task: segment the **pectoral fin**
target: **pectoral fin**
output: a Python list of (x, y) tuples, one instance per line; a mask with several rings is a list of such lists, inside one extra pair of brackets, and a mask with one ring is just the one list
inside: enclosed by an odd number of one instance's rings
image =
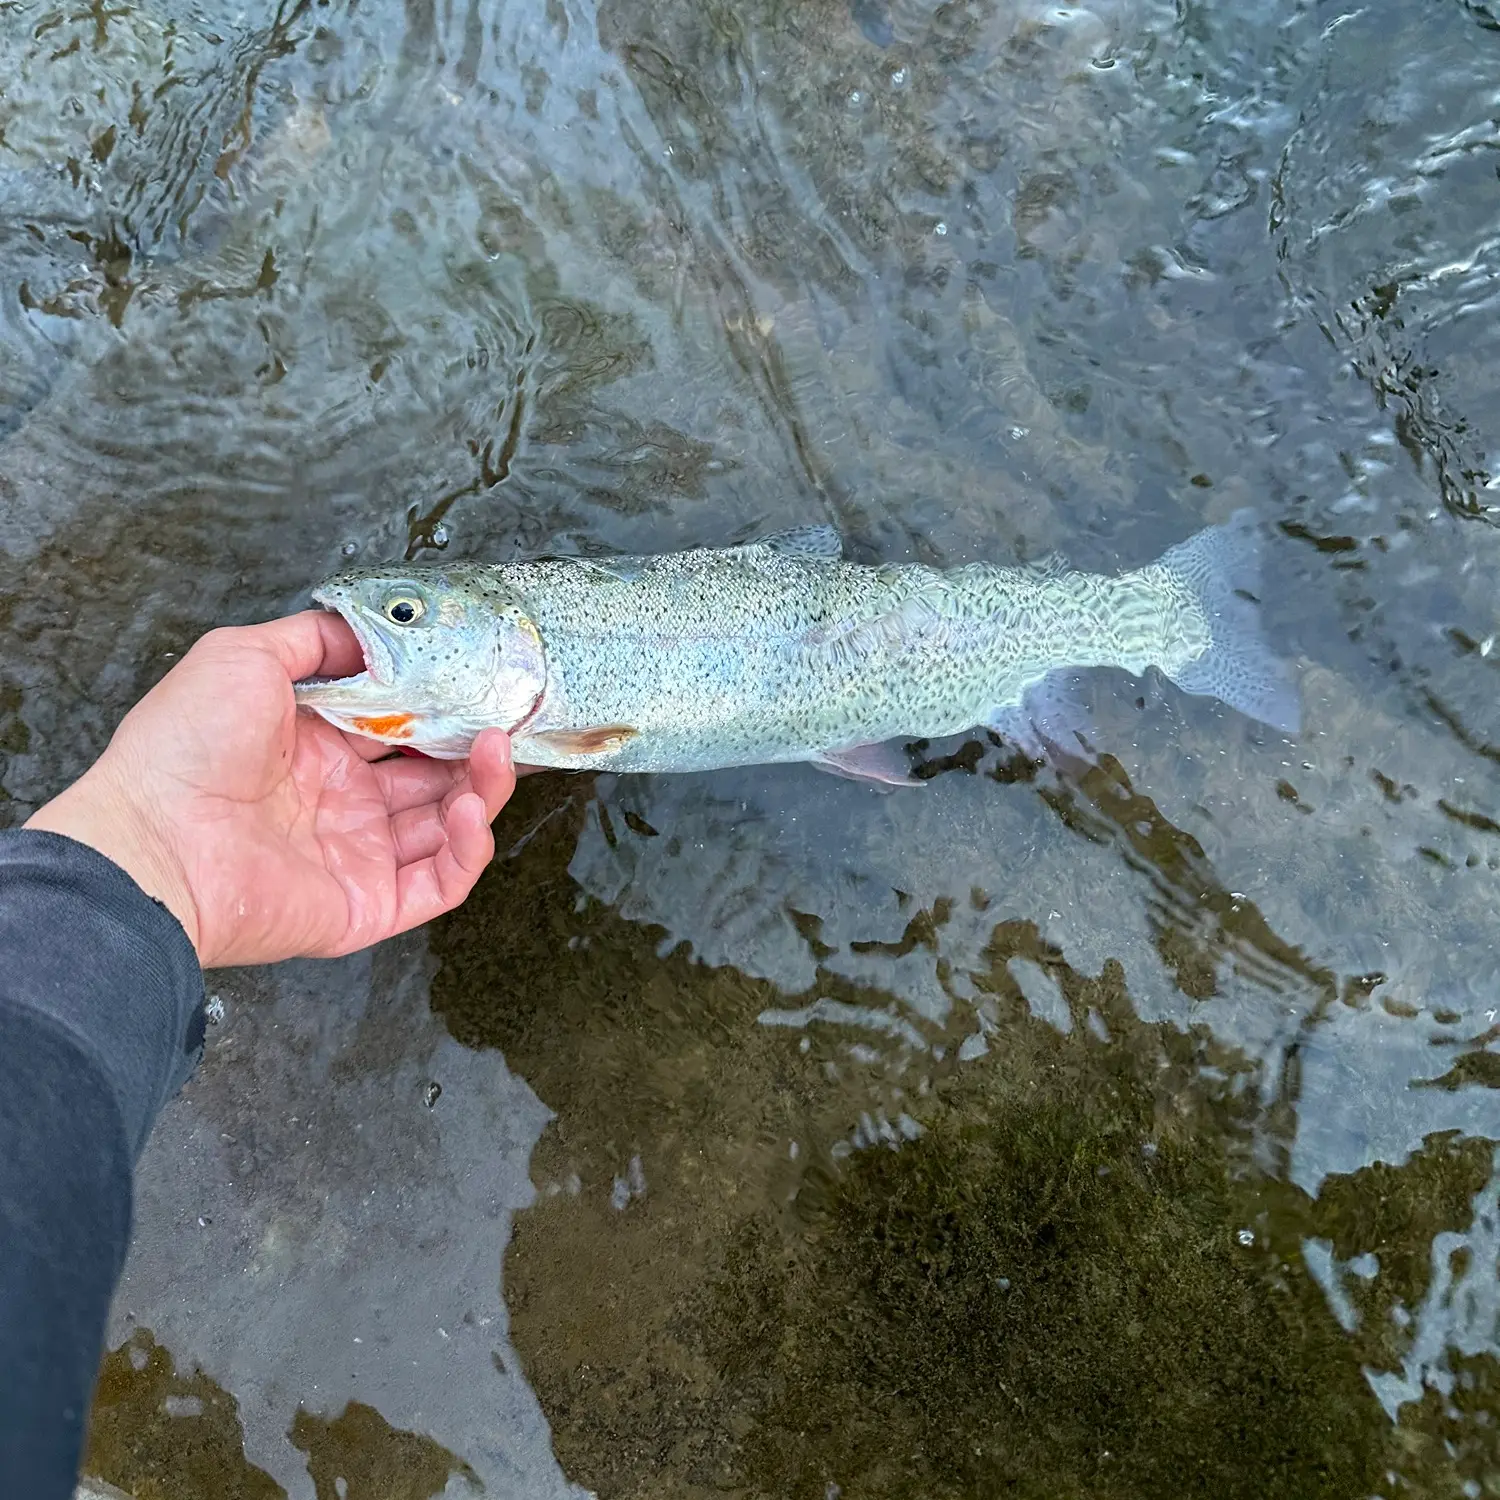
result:
[(527, 735), (528, 740), (542, 746), (561, 756), (576, 757), (608, 755), (617, 751), (638, 735), (638, 731), (630, 726), (616, 724), (575, 729), (546, 731)]
[(911, 774), (909, 764), (897, 741), (889, 741), (822, 752), (809, 762), (821, 770), (850, 779), (876, 784), (884, 788), (921, 786), (926, 783)]

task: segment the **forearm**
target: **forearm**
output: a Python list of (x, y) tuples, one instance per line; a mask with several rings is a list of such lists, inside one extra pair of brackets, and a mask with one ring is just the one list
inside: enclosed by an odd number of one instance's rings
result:
[(23, 831), (0, 834), (0, 1346), (8, 1351), (0, 1379), (0, 1469), (14, 1492), (41, 1500), (63, 1500), (72, 1493), (86, 1412), (96, 1374), (110, 1297), (124, 1259), (130, 1226), (132, 1169), (157, 1114), (190, 1072), (202, 1047), (202, 976), (181, 924), (118, 868), (92, 849), (52, 834)]

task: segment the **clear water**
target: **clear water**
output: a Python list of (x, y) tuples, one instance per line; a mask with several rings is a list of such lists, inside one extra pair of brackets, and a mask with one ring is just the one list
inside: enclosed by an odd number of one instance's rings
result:
[(1500, 1177), (1496, 1177), (1500, 803), (1494, 437), (1500, 426), (1500, 19), (1479, 4), (942, 4), (908, 0), (495, 4), (25, 4), (0, 6), (0, 610), (0, 812), (13, 823), (88, 763), (125, 707), (206, 627), (289, 609), (344, 560), (710, 545), (786, 525), (835, 521), (858, 556), (949, 563), (1061, 553), (1083, 567), (1128, 567), (1245, 504), (1275, 529), (1264, 610), (1304, 683), (1306, 732), (1292, 743), (1164, 686), (1103, 675), (1092, 685), (1100, 767), (1076, 781), (1027, 772), (987, 739), (934, 746), (928, 787), (888, 798), (796, 766), (677, 778), (533, 777), (500, 820), (501, 860), (462, 913), (370, 957), (212, 977), (226, 1016), (142, 1163), (136, 1249), (114, 1315), (88, 1467), (140, 1495), (430, 1496), (435, 1494), (806, 1497), (1500, 1495)]

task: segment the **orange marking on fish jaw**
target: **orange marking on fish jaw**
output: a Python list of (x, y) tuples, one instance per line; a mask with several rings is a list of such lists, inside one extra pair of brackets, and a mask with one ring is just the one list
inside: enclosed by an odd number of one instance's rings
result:
[(350, 723), (358, 731), (378, 738), (389, 739), (411, 739), (416, 718), (413, 713), (395, 713), (380, 716), (351, 718)]

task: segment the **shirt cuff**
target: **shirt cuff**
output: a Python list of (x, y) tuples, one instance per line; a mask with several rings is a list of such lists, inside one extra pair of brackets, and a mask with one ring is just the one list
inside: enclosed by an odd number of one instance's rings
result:
[(98, 1067), (116, 1099), (134, 1158), (138, 1157), (160, 1110), (190, 1076), (202, 1053), (205, 1026), (203, 974), (184, 928), (165, 906), (148, 896), (124, 870), (87, 845), (55, 833), (22, 829), (0, 832), (0, 1003), (29, 1012), (72, 1040)]

